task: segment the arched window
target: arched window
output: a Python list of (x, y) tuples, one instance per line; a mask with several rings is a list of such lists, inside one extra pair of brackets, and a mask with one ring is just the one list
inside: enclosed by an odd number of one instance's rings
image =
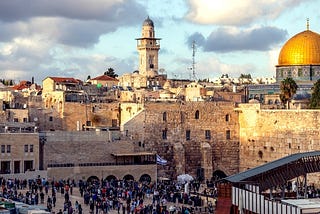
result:
[(195, 113), (195, 119), (199, 119), (199, 111), (198, 109)]
[(167, 121), (167, 113), (165, 111), (163, 114), (163, 121)]
[(227, 114), (225, 116), (225, 121), (229, 122), (228, 121), (230, 120), (230, 116), (231, 115)]

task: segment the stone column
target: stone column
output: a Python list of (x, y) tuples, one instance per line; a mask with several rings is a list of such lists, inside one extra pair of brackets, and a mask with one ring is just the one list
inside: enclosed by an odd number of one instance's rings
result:
[(201, 157), (202, 155), (201, 162), (201, 166), (204, 170), (204, 180), (208, 179), (209, 180), (211, 179), (213, 172), (212, 155), (212, 149), (210, 144), (206, 142), (202, 142), (201, 145)]
[(185, 162), (185, 149), (183, 145), (179, 142), (175, 142), (173, 147), (174, 153), (174, 157), (176, 170), (177, 175), (185, 174), (185, 167), (186, 169)]

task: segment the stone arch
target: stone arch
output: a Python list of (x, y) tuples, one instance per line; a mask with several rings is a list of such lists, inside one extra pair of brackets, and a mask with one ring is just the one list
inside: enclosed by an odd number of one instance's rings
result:
[(132, 175), (128, 174), (124, 176), (123, 179), (124, 180), (128, 180), (126, 181), (130, 180), (134, 180), (134, 177)]
[(149, 183), (151, 182), (151, 176), (147, 174), (143, 174), (143, 176), (142, 174), (139, 180), (140, 182), (144, 182)]
[(110, 182), (112, 180), (117, 180), (116, 176), (112, 175), (110, 175), (106, 177), (106, 180)]
[(215, 181), (219, 180), (226, 177), (228, 176), (225, 174), (226, 173), (220, 170), (215, 170), (212, 175), (212, 180)]
[(90, 176), (87, 180), (88, 183), (98, 182), (97, 181), (99, 182), (101, 180), (96, 176)]

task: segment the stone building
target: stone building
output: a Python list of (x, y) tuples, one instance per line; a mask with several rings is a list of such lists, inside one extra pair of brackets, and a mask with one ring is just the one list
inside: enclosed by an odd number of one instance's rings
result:
[(159, 60), (158, 53), (160, 49), (160, 38), (156, 38), (155, 35), (154, 24), (152, 20), (148, 17), (144, 21), (142, 25), (142, 30), (141, 37), (136, 39), (137, 41), (137, 48), (139, 56), (139, 66), (138, 70), (132, 73), (128, 73), (124, 74), (118, 78), (119, 80), (119, 84), (124, 87), (128, 87), (127, 86), (139, 89), (140, 88), (145, 88), (162, 87), (168, 77), (164, 73), (159, 74), (159, 70), (163, 71), (159, 67)]
[(107, 75), (103, 75), (87, 80), (88, 83), (95, 85), (98, 87), (102, 87), (103, 86), (108, 88), (112, 88), (114, 86), (118, 86), (118, 82), (120, 81), (115, 78), (111, 77)]
[(155, 36), (154, 25), (153, 21), (148, 17), (143, 23), (142, 30), (142, 36), (143, 37), (135, 39), (137, 40), (137, 49), (139, 53), (139, 74), (140, 74), (147, 77), (153, 77), (157, 75), (158, 75), (158, 53), (160, 49), (160, 38), (156, 38)]
[(248, 88), (249, 93), (248, 95), (249, 99), (256, 99), (260, 101), (260, 103), (265, 103), (265, 96), (272, 94), (280, 94), (280, 82), (286, 78), (292, 78), (297, 83), (298, 87), (297, 92), (293, 99), (300, 100), (298, 108), (303, 107), (302, 100), (307, 100), (310, 98), (313, 85), (316, 81), (320, 79), (320, 34), (309, 30), (309, 22), (307, 22), (307, 29), (297, 34), (291, 38), (285, 43), (280, 51), (278, 58), (278, 63), (276, 66), (276, 83), (268, 85), (249, 85)]
[[(1, 129), (7, 127), (4, 132), (3, 129), (0, 134), (0, 139), (1, 157), (0, 162), (1, 170), (0, 170), (2, 174), (15, 173), (22, 173), (28, 171), (39, 170), (39, 138), (38, 133), (32, 130), (28, 131), (25, 129), (21, 130), (22, 127), (17, 124), (15, 126), (8, 124), (1, 124), (0, 127)], [(8, 130), (9, 127), (12, 130)]]
[(320, 79), (320, 45), (319, 47), (320, 39), (320, 35), (317, 33), (309, 30), (309, 23), (308, 21), (306, 30), (297, 34), (288, 40), (284, 45), (281, 50), (279, 54), (278, 60), (278, 64), (276, 67), (276, 78), (278, 82), (288, 77), (292, 78), (298, 82), (314, 82)]

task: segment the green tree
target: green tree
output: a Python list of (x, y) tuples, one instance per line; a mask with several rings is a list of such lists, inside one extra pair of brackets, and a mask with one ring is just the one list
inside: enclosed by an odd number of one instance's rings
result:
[(298, 86), (295, 81), (291, 78), (287, 78), (281, 81), (280, 86), (280, 98), (283, 104), (286, 105), (286, 108), (289, 109), (289, 105), (290, 101), (296, 92), (298, 87)]
[(251, 74), (241, 74), (239, 78), (246, 79), (252, 79)]
[(104, 75), (106, 75), (114, 78), (119, 76), (114, 72), (114, 69), (110, 67), (111, 68), (106, 69), (108, 70), (104, 72)]
[(320, 79), (318, 80), (317, 81), (312, 88), (312, 92), (310, 100), (310, 108), (313, 109), (320, 109)]

